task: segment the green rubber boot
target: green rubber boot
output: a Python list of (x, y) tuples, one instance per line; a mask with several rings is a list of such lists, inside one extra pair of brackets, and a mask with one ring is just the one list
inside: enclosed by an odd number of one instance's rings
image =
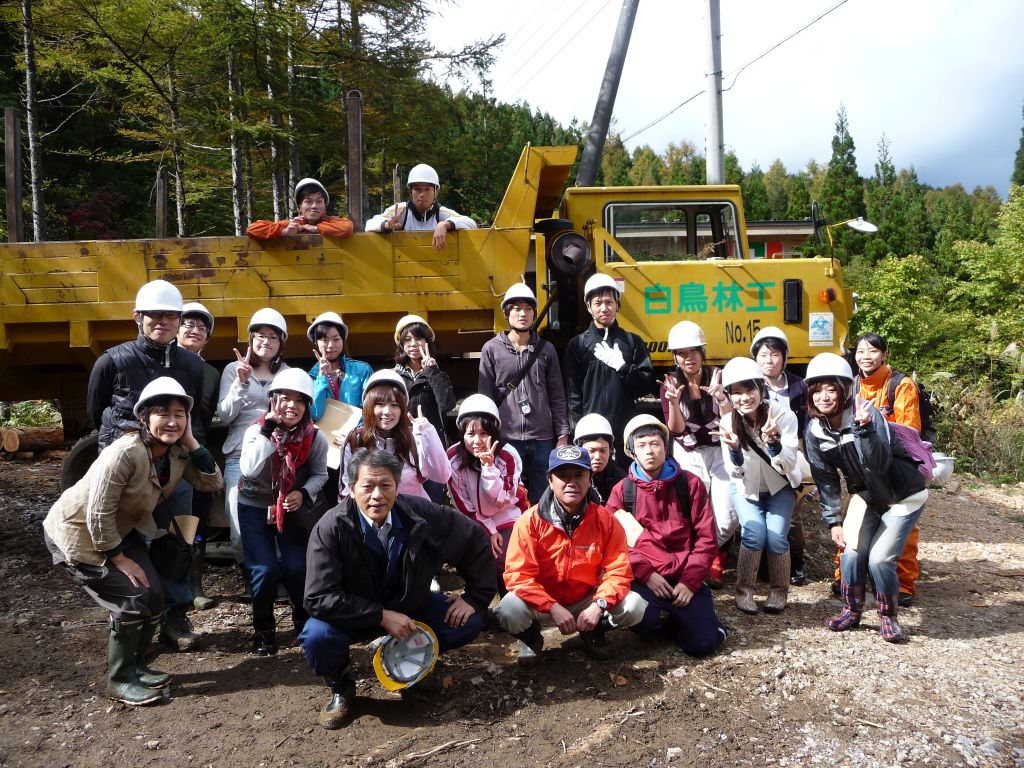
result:
[(171, 682), (172, 678), (170, 674), (153, 670), (149, 668), (146, 662), (146, 655), (159, 626), (159, 620), (151, 618), (143, 621), (139, 645), (136, 655), (136, 666), (140, 683), (148, 688), (158, 689), (166, 687)]
[(137, 655), (139, 648), (144, 623), (140, 620), (131, 622), (112, 621), (110, 626), (108, 648), (107, 697), (131, 706), (149, 705), (160, 701), (164, 695), (162, 691), (146, 686), (139, 681), (137, 667)]
[(205, 595), (202, 580), (205, 573), (205, 563), (206, 541), (198, 542), (195, 548), (195, 559), (194, 566), (190, 574), (190, 587), (194, 597), (193, 606), (196, 610), (203, 611), (213, 608), (216, 604), (216, 600)]

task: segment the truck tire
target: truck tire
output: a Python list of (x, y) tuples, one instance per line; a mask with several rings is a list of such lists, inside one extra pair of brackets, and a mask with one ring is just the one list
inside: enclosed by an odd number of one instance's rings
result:
[(77, 441), (65, 457), (62, 463), (60, 488), (61, 492), (71, 487), (84, 477), (89, 468), (96, 459), (99, 453), (98, 442), (98, 432), (94, 431)]

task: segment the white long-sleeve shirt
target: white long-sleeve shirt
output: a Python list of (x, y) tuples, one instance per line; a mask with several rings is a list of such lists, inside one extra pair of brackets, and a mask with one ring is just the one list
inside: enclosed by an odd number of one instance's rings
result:
[(371, 218), (367, 223), (365, 229), (371, 232), (380, 232), (382, 224), (394, 217), (396, 210), (404, 213), (401, 226), (398, 231), (433, 231), (439, 222), (451, 221), (457, 229), (476, 229), (477, 225), (473, 219), (443, 206), (437, 208), (436, 216), (431, 212), (422, 218), (415, 215), (407, 203), (399, 203), (388, 207), (385, 211)]

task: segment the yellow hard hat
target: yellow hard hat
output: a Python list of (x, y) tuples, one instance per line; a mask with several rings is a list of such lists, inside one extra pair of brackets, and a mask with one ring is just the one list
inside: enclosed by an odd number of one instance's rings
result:
[(431, 672), (439, 656), (439, 646), (436, 636), (429, 626), (421, 622), (415, 622), (418, 628), (400, 641), (391, 635), (377, 648), (373, 660), (374, 671), (383, 687), (390, 691), (397, 691), (416, 684)]

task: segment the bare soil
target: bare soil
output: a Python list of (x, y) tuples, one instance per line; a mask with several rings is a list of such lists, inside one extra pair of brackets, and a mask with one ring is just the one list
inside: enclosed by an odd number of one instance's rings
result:
[(59, 463), (2, 463), (0, 467), (0, 766), (406, 766), (410, 765), (493, 766), (799, 766), (1024, 766), (1024, 543), (1024, 489), (992, 487), (960, 479), (948, 490), (935, 490), (921, 525), (922, 576), (916, 606), (900, 614), (912, 640), (901, 647), (881, 642), (873, 612), (858, 631), (833, 635), (822, 621), (839, 606), (829, 590), (831, 547), (813, 509), (806, 508), (811, 584), (791, 591), (791, 606), (779, 617), (741, 615), (733, 606), (728, 585), (715, 596), (718, 610), (732, 632), (725, 648), (713, 658), (694, 661), (666, 642), (642, 642), (626, 631), (612, 636), (618, 660), (594, 663), (582, 654), (578, 639), (563, 639), (549, 630), (544, 662), (532, 670), (517, 669), (509, 636), (486, 632), (477, 643), (446, 656), (445, 692), (402, 699), (377, 685), (365, 649), (356, 649), (354, 671), (358, 678), (358, 716), (343, 730), (327, 733), (316, 724), (326, 690), (311, 674), (292, 635), (283, 605), (278, 614), (284, 648), (275, 658), (248, 655), (249, 611), (241, 578), (234, 567), (212, 567), (207, 590), (221, 599), (216, 609), (192, 615), (205, 640), (199, 653), (162, 653), (153, 665), (174, 673), (173, 698), (163, 706), (133, 709), (104, 698), (106, 616), (50, 561), (41, 541), (41, 521), (57, 495)]

